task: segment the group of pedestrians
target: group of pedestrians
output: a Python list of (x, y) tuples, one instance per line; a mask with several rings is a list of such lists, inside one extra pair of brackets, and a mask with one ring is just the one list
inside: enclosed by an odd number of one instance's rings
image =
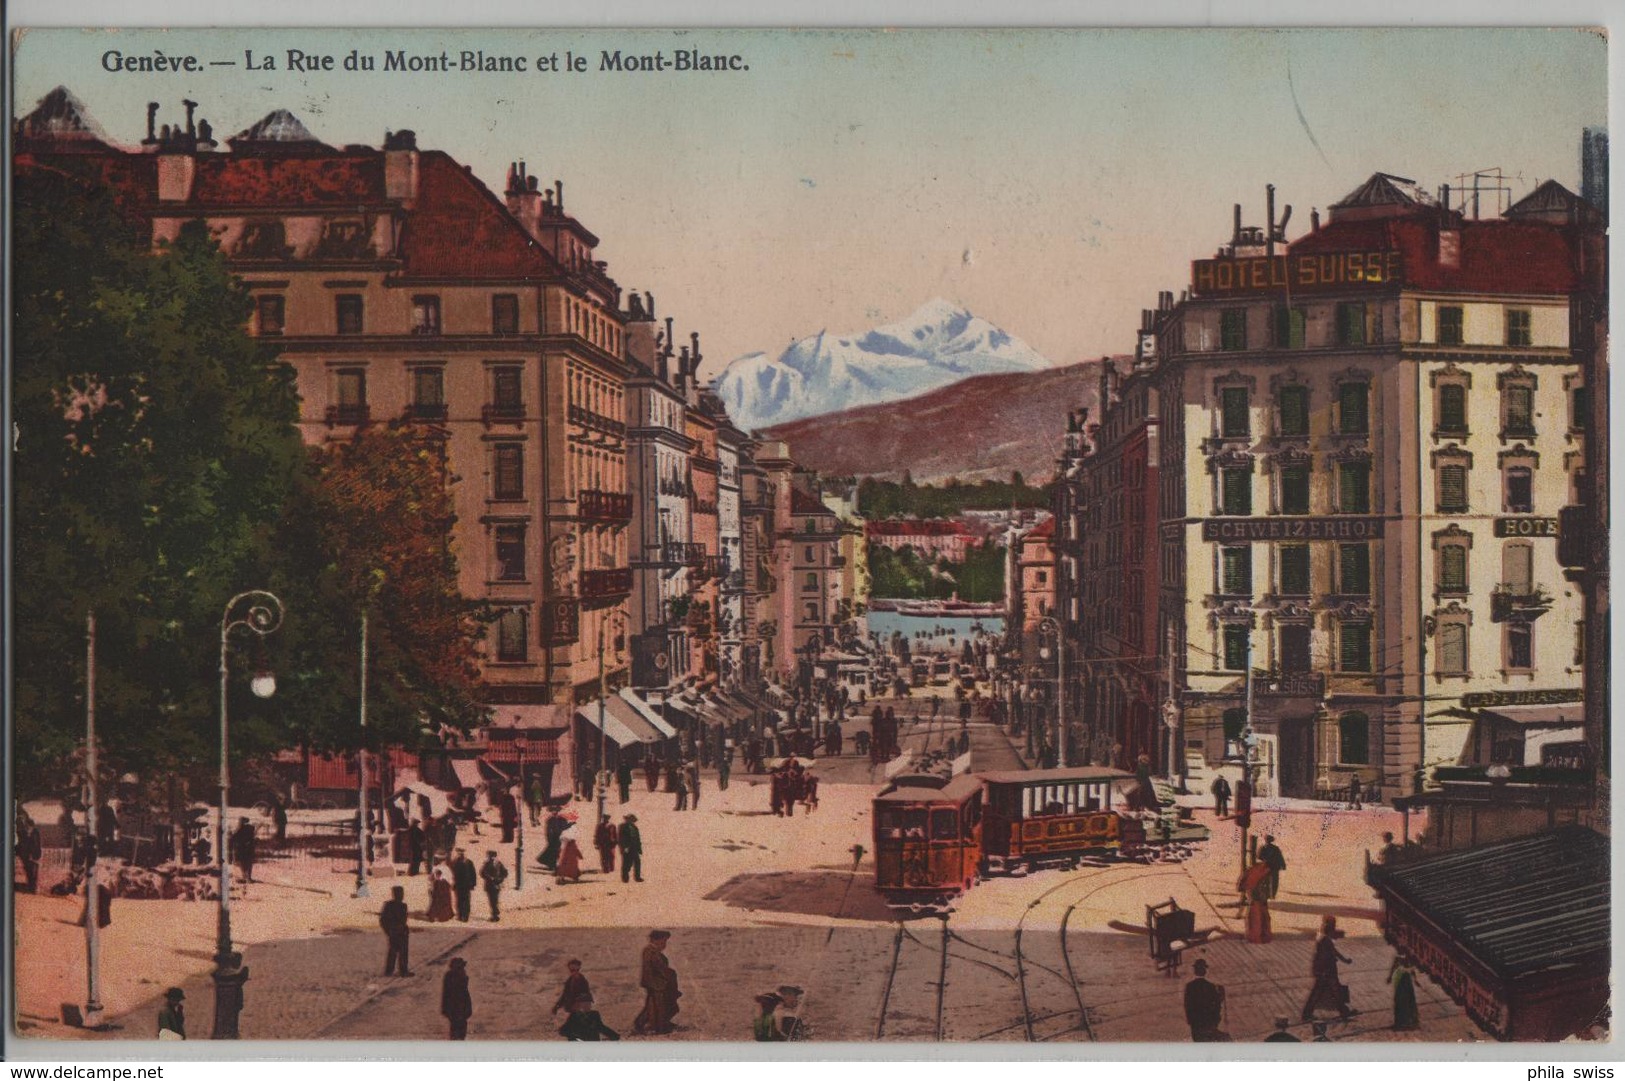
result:
[(770, 771), (770, 809), (775, 816), (794, 817), (795, 806), (800, 802), (810, 814), (818, 805), (818, 778), (811, 770), (804, 768), (797, 759), (791, 758)]

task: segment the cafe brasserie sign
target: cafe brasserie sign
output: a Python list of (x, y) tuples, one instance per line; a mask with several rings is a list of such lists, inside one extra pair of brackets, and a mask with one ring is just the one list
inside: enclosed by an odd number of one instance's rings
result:
[(1192, 291), (1199, 296), (1228, 295), (1384, 287), (1400, 284), (1401, 279), (1401, 254), (1397, 251), (1352, 251), (1206, 259), (1192, 261)]

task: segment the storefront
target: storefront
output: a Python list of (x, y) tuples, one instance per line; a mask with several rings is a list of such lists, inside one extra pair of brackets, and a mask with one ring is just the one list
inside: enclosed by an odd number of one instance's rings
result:
[(1489, 1033), (1508, 1041), (1555, 1041), (1591, 1029), (1607, 1006), (1610, 989), (1610, 896), (1608, 840), (1585, 827), (1567, 827), (1533, 836), (1370, 867), (1367, 879), (1385, 904), (1384, 935), (1397, 950), (1411, 958)]

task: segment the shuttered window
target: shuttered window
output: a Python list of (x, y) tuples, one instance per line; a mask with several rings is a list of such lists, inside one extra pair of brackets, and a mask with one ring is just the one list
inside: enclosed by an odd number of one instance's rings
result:
[(1246, 310), (1242, 308), (1229, 308), (1221, 310), (1221, 348), (1226, 351), (1244, 350), (1246, 346)]
[(1339, 417), (1340, 431), (1345, 434), (1366, 434), (1369, 430), (1368, 404), (1369, 394), (1369, 385), (1361, 383), (1346, 383), (1339, 386)]
[(1248, 663), (1248, 627), (1238, 624), (1228, 624), (1223, 627), (1224, 669), (1231, 671), (1245, 671)]
[(1364, 514), (1370, 512), (1370, 495), (1369, 490), (1370, 462), (1346, 462), (1339, 465), (1339, 493), (1340, 499), (1339, 512), (1349, 514)]
[(1438, 389), (1438, 426), (1441, 432), (1453, 434), (1465, 434), (1467, 430), (1467, 413), (1466, 408), (1467, 388), (1460, 384), (1446, 384)]
[(1283, 546), (1279, 551), (1279, 587), (1282, 594), (1290, 596), (1305, 596), (1311, 593), (1310, 576), (1310, 548), (1304, 545)]
[(1236, 596), (1250, 596), (1252, 592), (1251, 567), (1251, 548), (1246, 546), (1225, 547), (1221, 550), (1222, 564), (1222, 589), (1225, 594)]
[(1361, 302), (1344, 302), (1337, 305), (1337, 334), (1339, 343), (1345, 345), (1361, 345), (1365, 343), (1366, 336), (1365, 331), (1366, 305)]
[(1449, 544), (1440, 548), (1440, 557), (1439, 587), (1441, 592), (1458, 593), (1466, 593), (1468, 589), (1467, 559), (1468, 551), (1466, 546), (1461, 544)]
[(1243, 387), (1226, 387), (1221, 390), (1221, 435), (1227, 437), (1248, 436), (1250, 432), (1248, 390)]
[(1439, 478), (1438, 511), (1452, 513), (1468, 511), (1467, 478), (1467, 469), (1465, 465), (1452, 464), (1439, 467)]
[(1251, 490), (1252, 471), (1247, 467), (1229, 467), (1221, 470), (1222, 488), (1222, 513), (1229, 515), (1250, 515), (1252, 511)]
[(1364, 622), (1345, 622), (1340, 625), (1339, 644), (1340, 670), (1348, 672), (1369, 672), (1371, 668), (1371, 624)]
[(1467, 672), (1467, 626), (1461, 623), (1453, 622), (1443, 624), (1439, 627), (1436, 664), (1438, 672), (1452, 674), (1463, 674)]
[(1348, 595), (1370, 595), (1370, 550), (1367, 544), (1339, 545), (1339, 592)]
[(1308, 389), (1300, 386), (1282, 387), (1278, 395), (1279, 425), (1280, 434), (1290, 436), (1309, 435), (1308, 398)]
[(1303, 309), (1279, 306), (1273, 309), (1273, 343), (1278, 348), (1303, 348), (1305, 344), (1306, 315)]
[(1526, 543), (1520, 542), (1507, 543), (1503, 550), (1503, 574), (1502, 581), (1506, 591), (1515, 595), (1526, 595), (1532, 592), (1532, 547)]
[(1284, 514), (1308, 514), (1310, 501), (1309, 467), (1305, 465), (1283, 466), (1280, 471), (1280, 511)]

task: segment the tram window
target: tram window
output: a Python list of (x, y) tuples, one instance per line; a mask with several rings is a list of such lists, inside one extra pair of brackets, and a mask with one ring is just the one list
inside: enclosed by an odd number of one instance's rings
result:
[(939, 809), (931, 812), (931, 839), (935, 841), (948, 841), (957, 840), (959, 836), (958, 813), (956, 809)]
[(908, 810), (903, 813), (902, 818), (903, 829), (905, 838), (912, 839), (924, 839), (926, 835), (926, 812), (922, 810)]
[(900, 839), (902, 835), (903, 822), (901, 813), (895, 810), (888, 810), (881, 811), (879, 818), (880, 834), (883, 839)]

